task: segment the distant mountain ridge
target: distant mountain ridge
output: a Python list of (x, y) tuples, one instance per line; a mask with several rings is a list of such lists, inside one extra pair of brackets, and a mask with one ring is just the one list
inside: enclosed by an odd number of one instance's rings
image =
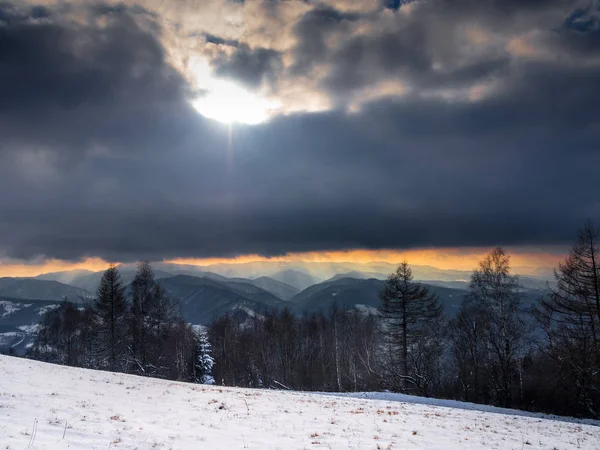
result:
[(287, 269), (280, 271), (276, 272), (270, 275), (270, 278), (281, 282), (301, 290), (306, 288), (316, 283), (320, 280), (306, 272), (300, 270), (292, 269)]
[(226, 283), (206, 278), (201, 278), (184, 275), (177, 275), (171, 277), (158, 280), (159, 284), (171, 295), (179, 300), (181, 311), (187, 321), (196, 324), (207, 324), (216, 318), (225, 314), (254, 315), (271, 310), (281, 309), (286, 306), (286, 302), (266, 291), (251, 284), (232, 281)]
[[(158, 278), (172, 276), (181, 274), (220, 280), (236, 278), (253, 280), (264, 277), (268, 277), (296, 288), (303, 289), (311, 285), (334, 278), (348, 277), (384, 279), (397, 268), (397, 264), (382, 262), (355, 263), (351, 262), (303, 262), (256, 261), (244, 263), (224, 263), (201, 266), (195, 265), (158, 262), (152, 264)], [(415, 280), (431, 280), (452, 282), (457, 281), (468, 282), (473, 271), (439, 269), (435, 267), (426, 265), (411, 265)], [(35, 278), (63, 282), (71, 280), (67, 283), (89, 289), (90, 283), (85, 283), (81, 280), (93, 274), (99, 279), (103, 271), (87, 273), (79, 270), (50, 273), (40, 275)], [(535, 275), (521, 275), (520, 278), (528, 283), (542, 285), (548, 280), (552, 280), (551, 270), (542, 267)], [(123, 278), (128, 278), (138, 267), (134, 264), (119, 265)], [(519, 268), (531, 272), (532, 268)], [(292, 282), (295, 277), (301, 282)]]
[[(101, 279), (105, 271), (99, 271), (81, 275), (73, 279), (71, 283), (73, 286), (81, 288), (95, 295)], [(123, 267), (119, 266), (119, 273), (120, 273), (122, 282), (126, 285), (130, 284), (133, 280), (137, 269), (134, 267)], [(174, 274), (155, 269), (154, 272), (155, 278), (171, 277)]]
[(82, 269), (75, 269), (75, 270), (55, 272), (52, 272), (39, 275), (33, 278), (40, 280), (53, 281), (57, 281), (65, 284), (69, 284), (73, 285), (73, 281), (77, 279), (93, 273), (95, 273), (91, 271)]
[(0, 297), (8, 297), (16, 299), (35, 300), (60, 301), (66, 298), (74, 302), (78, 301), (80, 297), (84, 297), (89, 294), (85, 289), (51, 280), (46, 280), (30, 278), (12, 278), (6, 277), (0, 279)]
[[(337, 274), (324, 281), (302, 270), (286, 269), (253, 279), (238, 277), (231, 278), (195, 267), (161, 264), (159, 269), (154, 270), (158, 282), (174, 298), (178, 299), (183, 316), (189, 323), (206, 325), (219, 316), (230, 314), (243, 321), (246, 317), (260, 315), (266, 312), (287, 308), (296, 314), (330, 311), (334, 305), (342, 309), (354, 309), (371, 314), (376, 313), (381, 303), (379, 295), (384, 285), (387, 274), (383, 272), (350, 271)], [(48, 308), (55, 307), (65, 298), (77, 302), (80, 298), (94, 295), (103, 272), (90, 272), (80, 271), (76, 273), (57, 272), (33, 278), (0, 278), (0, 347), (7, 345), (22, 352), (31, 341), (35, 333), (35, 325)], [(447, 313), (452, 316), (456, 313), (467, 293), (469, 281), (457, 280), (428, 280), (423, 284), (428, 284), (439, 297)], [(522, 284), (528, 283), (532, 288), (523, 289), (524, 306), (530, 305), (544, 293), (545, 281), (523, 276)], [(127, 265), (119, 268), (125, 285), (132, 282), (137, 266)], [(53, 277), (64, 279), (71, 277), (78, 287), (45, 278)], [(449, 272), (446, 277), (463, 276), (463, 272)], [(169, 273), (165, 269), (181, 273), (177, 274)]]
[[(298, 294), (292, 299), (302, 311), (313, 312), (320, 311), (327, 312), (335, 305), (343, 309), (362, 309), (367, 308), (373, 311), (381, 306), (380, 293), (385, 285), (385, 281), (372, 278), (367, 279), (345, 278), (339, 278), (311, 286)], [(454, 315), (468, 293), (462, 289), (455, 289), (437, 286), (429, 286), (433, 293), (437, 294), (444, 309), (449, 315)]]
[(373, 272), (368, 272), (352, 271), (350, 272), (337, 274), (325, 281), (334, 281), (343, 278), (367, 279), (371, 278), (385, 280), (390, 275), (388, 274)]
[(300, 291), (300, 289), (273, 278), (264, 276), (249, 281), (254, 285), (271, 293), (277, 297), (283, 300), (289, 300)]

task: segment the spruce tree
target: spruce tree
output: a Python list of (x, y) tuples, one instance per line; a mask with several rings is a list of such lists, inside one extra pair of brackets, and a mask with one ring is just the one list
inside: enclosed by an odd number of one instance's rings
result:
[(196, 343), (197, 351), (195, 366), (196, 382), (203, 384), (214, 384), (215, 382), (212, 372), (214, 364), (214, 360), (212, 356), (211, 344), (209, 342), (207, 333), (205, 329), (200, 329), (196, 334)]

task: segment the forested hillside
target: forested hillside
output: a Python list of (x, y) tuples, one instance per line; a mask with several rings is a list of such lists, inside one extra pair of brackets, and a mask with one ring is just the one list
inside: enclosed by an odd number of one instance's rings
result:
[[(597, 370), (600, 351), (594, 344), (600, 319), (600, 304), (595, 287), (599, 286), (600, 273), (594, 266), (600, 245), (598, 231), (589, 224), (581, 232), (568, 258), (557, 270), (555, 283), (544, 288), (527, 289), (511, 271), (509, 255), (500, 247), (489, 253), (472, 273), (469, 283), (439, 281), (434, 285), (416, 281), (408, 263), (402, 263), (386, 280), (338, 276), (300, 290), (268, 276), (252, 280), (205, 273), (201, 277), (182, 274), (158, 278), (149, 264), (140, 264), (132, 278), (123, 279), (117, 266), (105, 271), (93, 296), (76, 298), (77, 302), (46, 302), (12, 299), (2, 299), (0, 323), (5, 348), (43, 361), (195, 382), (207, 376), (218, 384), (249, 387), (346, 392), (386, 390), (576, 416), (598, 417), (600, 401), (600, 381)], [(282, 291), (287, 299), (278, 298), (272, 291)], [(201, 361), (210, 361), (208, 370)]]

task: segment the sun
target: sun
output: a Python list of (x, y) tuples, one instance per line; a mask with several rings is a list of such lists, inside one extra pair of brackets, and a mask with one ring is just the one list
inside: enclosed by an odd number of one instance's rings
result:
[(270, 118), (277, 106), (276, 104), (265, 99), (255, 94), (232, 82), (221, 80), (213, 80), (205, 89), (205, 94), (192, 101), (192, 104), (199, 113), (208, 118), (213, 119), (226, 124), (238, 123), (252, 125), (259, 124), (265, 122)]

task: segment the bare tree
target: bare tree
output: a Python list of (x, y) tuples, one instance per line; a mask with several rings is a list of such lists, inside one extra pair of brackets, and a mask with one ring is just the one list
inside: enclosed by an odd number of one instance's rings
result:
[(491, 318), (484, 308), (475, 302), (473, 298), (466, 298), (456, 316), (449, 322), (449, 336), (451, 344), (452, 355), (458, 371), (458, 380), (462, 390), (462, 398), (466, 401), (488, 403), (489, 397), (486, 393), (486, 382), (485, 366), (486, 362), (487, 342)]
[(134, 362), (134, 371), (142, 374), (146, 372), (148, 361), (148, 325), (146, 320), (153, 301), (153, 291), (155, 287), (154, 277), (150, 263), (144, 262), (138, 266), (138, 270), (131, 285), (131, 303), (130, 326), (130, 333), (132, 338), (131, 347), (131, 355)]
[(518, 371), (518, 366), (522, 357), (522, 346), (525, 329), (525, 325), (520, 315), (521, 297), (519, 289), (518, 278), (510, 274), (510, 258), (502, 248), (494, 248), (480, 263), (478, 269), (473, 272), (470, 287), (470, 296), (476, 308), (481, 308), (480, 313), (488, 315), (488, 327), (486, 335), (487, 348), (487, 369), (491, 377), (492, 384), (497, 402), (506, 407), (510, 407), (512, 403), (513, 378)]

